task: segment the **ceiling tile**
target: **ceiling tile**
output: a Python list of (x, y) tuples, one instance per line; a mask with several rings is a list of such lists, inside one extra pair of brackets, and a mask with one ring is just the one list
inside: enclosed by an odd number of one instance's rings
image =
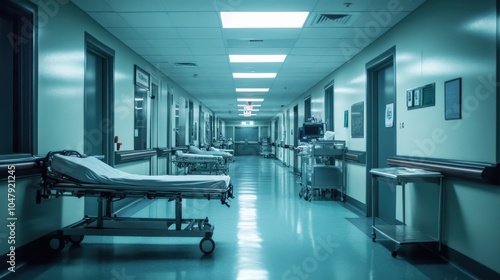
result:
[(187, 47), (183, 39), (154, 39), (152, 40), (145, 40), (148, 41), (153, 47), (158, 48), (185, 48)]
[(105, 0), (105, 2), (117, 12), (155, 12), (163, 10), (163, 6), (158, 2), (156, 1), (148, 1), (126, 0)]
[(154, 27), (152, 28), (165, 27), (174, 27), (170, 19), (166, 13), (162, 12), (142, 12), (138, 13), (118, 13), (127, 23), (136, 28), (143, 28), (148, 27), (146, 28)]
[(222, 2), (213, 0), (209, 1), (205, 0), (191, 0), (187, 1), (169, 0), (157, 0), (162, 6), (165, 11), (189, 12), (196, 11), (218, 11), (217, 6), (217, 2)]
[(202, 46), (208, 48), (223, 48), (224, 46), (224, 41), (221, 39), (184, 39), (184, 41), (187, 46), (188, 47), (192, 48), (196, 48)]
[(144, 39), (158, 39), (177, 38), (181, 38), (175, 28), (153, 28), (149, 27), (151, 28), (135, 28), (136, 32), (141, 35)]
[(110, 12), (114, 11), (114, 9), (110, 7), (107, 3), (101, 0), (72, 0), (72, 2), (76, 4), (78, 7), (87, 12), (92, 12), (96, 11), (101, 12), (107, 11), (105, 12)]
[[(193, 55), (200, 56), (204, 55), (207, 56), (207, 55), (211, 56), (215, 55), (217, 56), (226, 54), (226, 49), (224, 48), (203, 48), (202, 45), (199, 45), (195, 47), (191, 47), (190, 49)], [(226, 55), (226, 60), (228, 60), (227, 56)]]
[(220, 27), (220, 23), (218, 13), (214, 12), (168, 12), (168, 14), (171, 19), (174, 26), (177, 27)]
[(218, 28), (217, 28), (195, 27), (197, 28), (176, 28), (177, 31), (181, 38), (190, 39), (220, 39), (222, 38), (222, 34), (219, 28)]
[(114, 12), (90, 12), (89, 15), (101, 25), (106, 28), (125, 27), (131, 27), (131, 25), (124, 20), (123, 19), (120, 15)]
[(142, 39), (143, 37), (134, 29), (130, 27), (126, 28), (119, 28), (111, 27), (106, 29), (120, 40), (129, 39)]

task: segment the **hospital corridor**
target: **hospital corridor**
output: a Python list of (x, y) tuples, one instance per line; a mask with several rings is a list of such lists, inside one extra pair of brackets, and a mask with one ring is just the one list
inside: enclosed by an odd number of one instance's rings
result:
[[(405, 248), (395, 260), (387, 248), (393, 246), (385, 240), (371, 242), (369, 220), (358, 212), (350, 209), (337, 199), (318, 197), (310, 202), (298, 197), (300, 188), (296, 176), (276, 160), (255, 156), (243, 156), (238, 158), (229, 173), (234, 179), (235, 195), (230, 208), (220, 207), (218, 201), (194, 201), (185, 204), (185, 214), (191, 216), (207, 215), (215, 226), (214, 237), (217, 249), (210, 255), (200, 254), (197, 239), (184, 238), (138, 237), (86, 237), (82, 243), (76, 246), (68, 246), (57, 255), (39, 256), (18, 271), (13, 279), (49, 280), (54, 279), (307, 279), (473, 279), (465, 273), (441, 260), (437, 255), (425, 248)], [(164, 217), (170, 215), (173, 201), (157, 200), (130, 209), (135, 217)]]
[(433, 280), (500, 279), (500, 0), (45, 0), (1, 0), (0, 9), (0, 280), (126, 279), (339, 280), (429, 279)]

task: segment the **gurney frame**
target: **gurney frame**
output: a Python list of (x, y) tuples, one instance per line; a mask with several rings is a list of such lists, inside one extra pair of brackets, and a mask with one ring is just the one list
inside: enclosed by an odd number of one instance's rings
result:
[[(196, 219), (183, 219), (182, 214), (182, 198), (207, 199), (220, 199), (221, 203), (229, 207), (227, 200), (232, 197), (232, 184), (227, 191), (216, 189), (185, 188), (181, 190), (173, 191), (168, 190), (162, 191), (146, 191), (138, 189), (133, 190), (122, 186), (107, 186), (103, 187), (96, 184), (85, 184), (79, 183), (72, 179), (52, 171), (50, 167), (51, 157), (55, 154), (82, 156), (74, 151), (49, 152), (43, 163), (42, 179), (37, 192), (36, 202), (40, 204), (43, 199), (65, 196), (82, 197), (96, 197), (98, 202), (97, 217), (86, 216), (80, 221), (64, 228), (57, 230), (56, 235), (52, 237), (49, 244), (52, 249), (59, 251), (63, 250), (67, 240), (76, 245), (83, 241), (84, 235), (115, 236), (139, 236), (162, 237), (202, 237), (198, 248), (205, 254), (211, 254), (215, 248), (215, 243), (212, 239), (214, 228), (209, 222), (208, 218)], [(175, 202), (175, 218), (140, 218), (112, 216), (111, 209), (112, 202), (127, 197), (131, 197), (152, 199), (163, 198)]]
[(178, 168), (182, 170), (185, 175), (190, 174), (213, 174), (220, 175), (222, 174), (227, 175), (229, 168), (228, 160), (225, 159), (221, 156), (210, 155), (188, 154), (184, 153), (181, 151), (177, 151), (175, 157), (172, 161)]

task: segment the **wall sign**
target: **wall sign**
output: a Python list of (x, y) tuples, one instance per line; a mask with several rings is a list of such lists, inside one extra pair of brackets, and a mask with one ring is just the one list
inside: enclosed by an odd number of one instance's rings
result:
[(360, 102), (353, 104), (351, 107), (351, 137), (354, 138), (364, 138), (364, 102)]
[(407, 109), (410, 110), (428, 107), (435, 106), (435, 83), (431, 83), (424, 86), (406, 90), (406, 99)]
[(394, 121), (394, 103), (389, 103), (391, 104), (386, 104), (385, 115), (385, 127), (393, 127)]
[(135, 85), (140, 86), (148, 90), (149, 90), (150, 80), (150, 75), (142, 69), (136, 65), (135, 66)]
[(461, 119), (461, 77), (456, 79), (450, 80), (445, 82), (445, 87), (444, 91), (445, 99), (445, 120)]

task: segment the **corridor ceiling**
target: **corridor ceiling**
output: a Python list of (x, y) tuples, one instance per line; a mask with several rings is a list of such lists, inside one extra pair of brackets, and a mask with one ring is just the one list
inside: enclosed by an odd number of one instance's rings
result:
[[(210, 109), (223, 120), (230, 121), (241, 120), (268, 121), (293, 101), (346, 62), (422, 4), (424, 0), (216, 0), (72, 0), (75, 4), (116, 37)], [(254, 28), (222, 28), (220, 13), (229, 11), (246, 12), (269, 12), (304, 11), (310, 13), (302, 28), (276, 28), (272, 29)], [(229, 54), (287, 54), (285, 61), (281, 63), (229, 63)], [(264, 102), (253, 102), (261, 105), (256, 116), (244, 117), (239, 115), (237, 104), (245, 104), (236, 100), (240, 97), (263, 98)], [(274, 79), (247, 79), (233, 78), (232, 72), (278, 73)], [(267, 93), (236, 93), (235, 88), (270, 88)]]

